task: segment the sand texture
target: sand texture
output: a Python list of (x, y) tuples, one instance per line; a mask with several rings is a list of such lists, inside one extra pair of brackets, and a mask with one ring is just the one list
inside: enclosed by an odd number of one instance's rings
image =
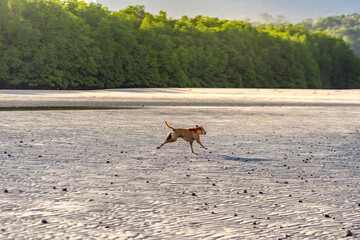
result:
[[(30, 106), (106, 106), (119, 108), (104, 110), (10, 111), (0, 111), (0, 239), (359, 239), (360, 233), (360, 90), (336, 91), (325, 90), (189, 89), (126, 89), (90, 91), (20, 91), (0, 90), (0, 107)], [(164, 124), (164, 119), (173, 127), (193, 127), (197, 124), (202, 125), (208, 133), (200, 139), (209, 150), (204, 150), (194, 143), (194, 150), (198, 155), (191, 154), (189, 144), (181, 139), (160, 149), (156, 149), (165, 139), (169, 130)]]

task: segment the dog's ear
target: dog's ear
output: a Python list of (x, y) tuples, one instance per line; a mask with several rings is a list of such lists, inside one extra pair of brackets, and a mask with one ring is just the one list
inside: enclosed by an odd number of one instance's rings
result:
[(198, 125), (195, 126), (198, 127)]

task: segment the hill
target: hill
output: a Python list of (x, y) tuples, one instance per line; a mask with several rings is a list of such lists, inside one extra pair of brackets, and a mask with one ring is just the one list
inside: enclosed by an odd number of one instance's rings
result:
[(331, 16), (324, 18), (317, 19), (313, 24), (312, 29), (315, 30), (321, 28), (329, 34), (334, 35), (341, 36), (345, 41), (349, 43), (351, 47), (354, 51), (357, 56), (360, 56), (360, 14), (350, 14), (352, 15), (347, 15)]

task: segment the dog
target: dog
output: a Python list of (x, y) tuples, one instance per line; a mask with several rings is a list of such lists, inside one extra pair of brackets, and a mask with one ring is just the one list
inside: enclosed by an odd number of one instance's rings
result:
[(172, 130), (168, 135), (166, 139), (157, 149), (159, 149), (167, 143), (171, 142), (175, 142), (179, 137), (186, 141), (190, 143), (190, 145), (192, 153), (196, 155), (196, 154), (193, 150), (193, 143), (195, 139), (199, 145), (206, 150), (207, 150), (200, 141), (200, 135), (206, 135), (206, 132), (202, 126), (199, 127), (197, 124), (195, 128), (186, 128), (188, 129), (180, 128), (174, 128), (169, 126), (165, 120), (165, 125)]

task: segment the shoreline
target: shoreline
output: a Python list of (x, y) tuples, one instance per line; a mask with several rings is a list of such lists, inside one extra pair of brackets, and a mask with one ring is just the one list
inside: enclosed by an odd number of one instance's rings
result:
[(320, 106), (343, 105), (353, 106), (360, 105), (360, 90), (324, 90), (280, 89), (189, 89), (168, 88), (170, 89), (121, 89), (99, 90), (70, 91), (52, 90), (0, 90), (0, 107), (25, 107), (29, 106), (40, 107), (44, 106), (55, 107), (66, 106), (70, 107), (74, 106), (83, 107), (124, 107), (159, 106), (265, 106)]

